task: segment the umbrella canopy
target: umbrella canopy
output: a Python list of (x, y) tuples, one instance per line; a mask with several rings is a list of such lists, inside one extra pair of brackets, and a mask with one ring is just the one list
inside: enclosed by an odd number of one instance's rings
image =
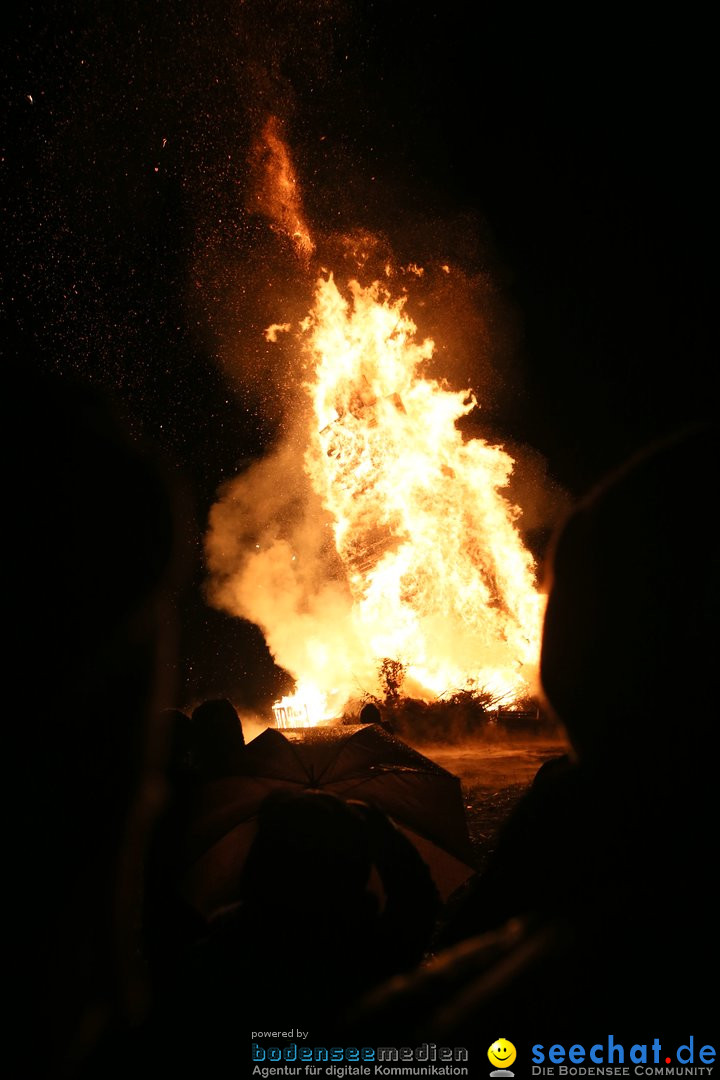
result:
[(336, 726), (298, 729), (268, 729), (247, 745), (236, 775), (207, 783), (199, 793), (189, 844), (191, 866), (186, 883), (186, 894), (206, 915), (221, 902), (229, 884), (236, 881), (256, 833), (255, 817), (263, 800), (273, 792), (324, 791), (346, 799), (358, 799), (382, 809), (413, 843), (427, 863), (443, 900), (472, 875), (472, 856), (459, 778), (377, 725)]

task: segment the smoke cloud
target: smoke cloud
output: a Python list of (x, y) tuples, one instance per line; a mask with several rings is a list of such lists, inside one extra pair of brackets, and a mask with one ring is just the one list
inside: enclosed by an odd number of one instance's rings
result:
[(303, 468), (303, 453), (298, 451), (297, 438), (290, 436), (264, 459), (224, 486), (211, 512), (206, 540), (206, 558), (211, 577), (207, 599), (229, 613), (250, 620), (261, 628), (273, 657), (296, 679), (302, 677), (315, 684), (328, 686), (328, 671), (333, 672), (329, 707), (339, 709), (349, 697), (374, 689), (377, 677), (377, 664), (353, 623), (351, 598), (343, 568), (335, 552), (332, 521), (311, 486)]

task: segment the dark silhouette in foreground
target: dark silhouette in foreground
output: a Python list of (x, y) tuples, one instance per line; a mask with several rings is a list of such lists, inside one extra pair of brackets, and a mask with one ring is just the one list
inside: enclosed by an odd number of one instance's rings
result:
[(168, 708), (160, 713), (156, 723), (164, 731), (166, 752), (164, 798), (149, 844), (145, 861), (142, 930), (142, 948), (153, 996), (160, 994), (176, 979), (178, 966), (185, 949), (194, 943), (205, 930), (205, 921), (183, 895), (182, 884), (187, 862), (187, 838), (192, 823), (199, 778), (195, 758), (192, 718), (180, 710)]
[(192, 761), (199, 782), (203, 783), (236, 773), (241, 762), (245, 744), (242, 724), (235, 708), (229, 700), (221, 698), (206, 701), (196, 707), (192, 713), (190, 732)]
[(16, 640), (22, 644), (24, 668), (32, 661), (34, 705), (13, 728), (11, 759), (22, 794), (18, 855), (13, 865), (15, 913), (10, 922), (22, 945), (22, 961), (12, 987), (20, 1018), (8, 1028), (22, 1039), (17, 1075), (48, 1077), (72, 1075), (108, 1032), (117, 1030), (141, 1016), (148, 997), (138, 931), (141, 916), (143, 860), (162, 786), (164, 747), (153, 719), (158, 704), (169, 691), (167, 658), (173, 634), (168, 598), (176, 538), (174, 496), (155, 457), (130, 442), (111, 404), (96, 392), (33, 371), (27, 359), (15, 382), (14, 416), (22, 445), (23, 492), (13, 504), (18, 533), (13, 572), (24, 585), (17, 606), (6, 611)]
[(713, 1033), (717, 946), (713, 859), (715, 761), (708, 720), (707, 681), (713, 665), (718, 579), (717, 545), (704, 513), (712, 486), (713, 436), (708, 429), (689, 431), (639, 456), (581, 502), (558, 533), (551, 552), (550, 587), (542, 644), (541, 675), (547, 703), (563, 723), (573, 748), (572, 761), (547, 772), (528, 792), (506, 825), (487, 874), (477, 884), (458, 924), (446, 931), (456, 941), (424, 969), (386, 985), (357, 1011), (348, 1030), (354, 1035), (382, 1037), (403, 1045), (430, 1040), (465, 1046), (480, 1032), (490, 1035), (512, 1025), (513, 1036), (527, 1033), (547, 1041), (590, 1033), (659, 1031), (706, 1039)]
[(394, 826), (382, 811), (365, 803), (320, 792), (309, 792), (295, 796), (271, 795), (260, 810), (257, 833), (242, 874), (239, 905), (224, 917), (226, 925), (235, 922), (246, 941), (240, 955), (253, 962), (255, 994), (269, 1006), (304, 1008), (297, 1000), (311, 989), (315, 1004), (324, 1015), (336, 1011), (338, 998), (351, 999), (358, 991), (402, 970), (408, 970), (421, 960), (433, 929), (440, 902), (428, 869), (411, 842)]
[(380, 726), (390, 733), (393, 734), (393, 726), (388, 720), (384, 718), (378, 706), (372, 702), (368, 702), (363, 707), (360, 712), (358, 720), (359, 724), (376, 724)]
[(147, 1024), (137, 1032), (120, 1063), (106, 1063), (120, 1073), (135, 1062), (177, 1070), (197, 1068), (214, 1077), (225, 1064), (245, 1055), (246, 1045), (238, 1049), (238, 1033), (273, 1016), (289, 1027), (289, 1017), (324, 1037), (338, 1017), (358, 996), (396, 973), (412, 969), (422, 958), (434, 928), (440, 902), (429, 872), (414, 846), (397, 830), (383, 812), (366, 804), (317, 791), (268, 797), (260, 810), (256, 835), (239, 882), (239, 901), (214, 915), (195, 944), (184, 952), (172, 990), (166, 988)]

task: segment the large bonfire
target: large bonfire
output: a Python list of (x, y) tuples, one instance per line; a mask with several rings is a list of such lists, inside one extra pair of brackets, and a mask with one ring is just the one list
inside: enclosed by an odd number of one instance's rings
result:
[[(380, 694), (382, 673), (392, 663), (404, 673), (403, 692), (426, 702), (459, 688), (480, 688), (507, 704), (532, 692), (535, 683), (544, 597), (536, 586), (534, 562), (519, 533), (520, 510), (504, 495), (515, 462), (502, 447), (462, 435), (457, 422), (477, 407), (470, 390), (452, 390), (424, 373), (435, 348), (432, 339), (419, 340), (406, 294), (393, 297), (386, 282), (349, 280), (340, 287), (331, 271), (316, 275), (313, 306), (298, 328), (282, 322), (268, 330), (268, 338), (292, 331), (305, 357), (307, 374), (291, 431), (276, 451), (227, 486), (212, 512), (206, 548), (215, 603), (259, 625), (277, 662), (296, 679), (296, 692), (277, 705), (279, 723), (312, 724), (339, 715), (350, 700)], [(268, 212), (307, 258), (313, 248), (297, 202), (289, 158), (274, 121), (264, 131), (271, 188), (282, 196)]]

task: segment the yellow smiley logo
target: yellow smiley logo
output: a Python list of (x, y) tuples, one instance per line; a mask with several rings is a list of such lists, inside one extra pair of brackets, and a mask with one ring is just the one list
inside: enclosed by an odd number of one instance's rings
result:
[(496, 1067), (501, 1068), (506, 1068), (513, 1064), (516, 1058), (516, 1050), (513, 1044), (505, 1039), (497, 1039), (490, 1047), (488, 1051), (488, 1057), (491, 1064)]

